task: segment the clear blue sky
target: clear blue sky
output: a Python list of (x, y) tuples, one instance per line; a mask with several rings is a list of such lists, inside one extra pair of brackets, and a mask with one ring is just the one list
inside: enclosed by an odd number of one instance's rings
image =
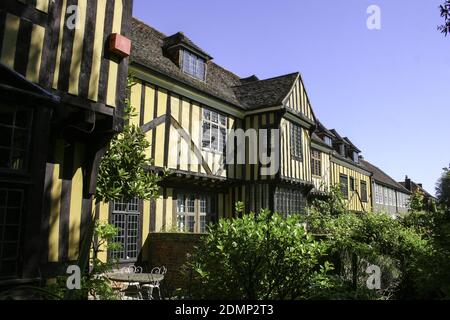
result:
[[(397, 180), (403, 180), (406, 174), (434, 194), (436, 182), (443, 168), (450, 162), (450, 37), (446, 38), (435, 29), (441, 22), (438, 6), (444, 0), (350, 0), (340, 1), (294, 0), (266, 1), (256, 0), (198, 1), (172, 0), (160, 1), (134, 0), (134, 15), (167, 35), (182, 31), (213, 57), (215, 62), (243, 77), (255, 74), (261, 79), (298, 71), (302, 73), (311, 102), (318, 118), (329, 128), (336, 128), (342, 135), (347, 136), (362, 150), (365, 158), (380, 167)], [(369, 30), (366, 26), (368, 5), (377, 4), (381, 10), (381, 30)]]

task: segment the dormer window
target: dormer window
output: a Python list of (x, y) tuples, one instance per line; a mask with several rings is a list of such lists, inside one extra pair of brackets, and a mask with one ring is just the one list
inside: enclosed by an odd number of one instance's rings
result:
[(336, 149), (335, 149), (340, 155), (345, 157), (345, 145), (341, 143), (339, 144), (338, 144)]
[(359, 154), (355, 151), (353, 151), (353, 160), (355, 163), (359, 163)]
[(332, 146), (332, 139), (330, 137), (326, 136), (324, 136), (323, 139), (326, 145), (327, 144), (328, 146)]
[(205, 65), (206, 61), (203, 59), (192, 53), (187, 50), (183, 50), (182, 61), (182, 68), (183, 72), (189, 75), (202, 81), (205, 81)]

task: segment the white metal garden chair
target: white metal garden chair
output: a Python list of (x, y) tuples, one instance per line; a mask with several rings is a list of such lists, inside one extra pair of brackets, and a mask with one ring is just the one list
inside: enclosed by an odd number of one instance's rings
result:
[[(137, 296), (138, 301), (143, 299), (141, 291), (140, 283), (138, 282), (126, 282), (126, 287), (121, 290), (123, 294), (121, 299), (128, 300), (136, 300), (136, 298), (132, 296)], [(127, 266), (129, 267), (125, 267), (120, 270), (121, 273), (129, 274), (138, 273), (142, 273), (143, 269), (139, 265), (138, 267), (134, 266)]]
[[(158, 289), (158, 295), (160, 300), (162, 300), (160, 285), (161, 279), (157, 279), (152, 278), (150, 282), (150, 283), (142, 285), (142, 289), (147, 291), (148, 297), (149, 300), (153, 300), (153, 293), (154, 289)], [(163, 267), (156, 267), (151, 270), (151, 274), (164, 276), (167, 272), (167, 270), (165, 266), (161, 266)]]

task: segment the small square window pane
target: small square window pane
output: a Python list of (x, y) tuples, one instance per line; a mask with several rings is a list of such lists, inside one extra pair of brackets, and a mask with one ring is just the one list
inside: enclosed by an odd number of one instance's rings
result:
[(210, 120), (210, 111), (206, 109), (203, 110), (203, 115), (204, 119), (209, 120)]
[(12, 139), (12, 135), (13, 129), (8, 127), (4, 127), (0, 126), (0, 146), (5, 147), (10, 147), (11, 145)]
[(218, 113), (214, 112), (211, 112), (211, 121), (215, 123), (218, 123), (218, 115), (219, 117)]
[(217, 125), (212, 125), (211, 128), (211, 149), (215, 150), (219, 150), (219, 130)]
[[(19, 225), (20, 223), (20, 217), (21, 213), (20, 209), (7, 209), (6, 219), (6, 223), (12, 225)], [(4, 210), (5, 209), (0, 209), (0, 210)]]
[(205, 121), (204, 123), (203, 121), (202, 136), (202, 146), (206, 148), (208, 148), (210, 147), (211, 139), (211, 128), (210, 123)]
[(19, 237), (19, 227), (17, 226), (5, 226), (4, 240), (7, 241), (18, 241)]
[(22, 149), (22, 150), (26, 149), (28, 142), (28, 132), (27, 130), (19, 129), (15, 129), (14, 134), (14, 148), (17, 149)]
[(206, 216), (202, 215), (201, 217), (200, 215), (200, 233), (205, 233), (206, 231)]
[(13, 125), (14, 113), (14, 111), (2, 109), (0, 109), (0, 125), (9, 125), (9, 126)]
[(9, 168), (10, 166), (9, 162), (10, 152), (11, 152), (10, 149), (0, 148), (0, 168)]
[(219, 118), (220, 124), (225, 126), (226, 124), (226, 122), (227, 118), (225, 116), (221, 115), (219, 115)]
[(8, 194), (8, 207), (15, 207), (17, 208), (21, 206), (22, 198), (22, 192), (18, 191), (9, 191)]
[(24, 151), (14, 151), (12, 157), (10, 167), (11, 169), (18, 170), (24, 169), (25, 158), (25, 154), (26, 155)]
[(225, 154), (226, 150), (226, 129), (224, 128), (220, 128), (220, 148)]
[(16, 274), (17, 270), (17, 262), (15, 261), (2, 261), (1, 264), (1, 273), (2, 277), (4, 275), (12, 276)]
[(3, 246), (2, 259), (15, 259), (17, 258), (18, 250), (18, 242), (12, 242), (8, 243), (5, 243)]
[(188, 232), (189, 232), (193, 233), (195, 230), (195, 217), (193, 216), (188, 216)]
[(30, 117), (30, 112), (26, 110), (18, 110), (16, 113), (15, 125), (16, 127), (27, 128), (29, 127)]

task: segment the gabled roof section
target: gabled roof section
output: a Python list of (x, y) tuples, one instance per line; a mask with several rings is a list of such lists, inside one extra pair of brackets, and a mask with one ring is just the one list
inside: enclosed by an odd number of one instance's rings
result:
[(251, 82), (257, 81), (261, 80), (255, 75), (250, 76), (245, 78), (241, 78), (240, 80), (242, 84), (250, 83)]
[(200, 56), (206, 60), (211, 60), (212, 58), (209, 54), (204, 51), (186, 36), (181, 32), (177, 32), (177, 33), (171, 36), (167, 37), (163, 39), (163, 45), (164, 49), (170, 49), (179, 46), (181, 46), (195, 53)]
[(168, 37), (145, 23), (133, 18), (131, 32), (132, 47), (131, 62), (137, 64), (180, 82), (202, 92), (229, 103), (243, 110), (256, 110), (260, 108), (278, 106), (282, 105), (283, 101), (290, 92), (296, 82), (300, 77), (298, 72), (263, 80), (259, 80), (255, 75), (246, 78), (242, 78), (209, 60), (206, 61), (206, 81), (202, 81), (183, 73), (182, 69), (167, 54), (168, 49), (181, 45), (201, 55), (211, 57), (181, 32)]
[(329, 136), (330, 138), (334, 138), (335, 136), (332, 132), (325, 127), (319, 120), (316, 120), (317, 126), (317, 127), (316, 131), (320, 133), (322, 133), (322, 132)]
[(237, 86), (233, 87), (234, 92), (239, 101), (240, 101), (247, 110), (254, 110), (259, 108), (279, 106), (290, 92), (293, 86), (299, 77), (299, 72), (276, 77), (263, 80), (253, 81)]
[[(420, 190), (426, 197), (434, 199), (436, 198), (428, 192), (420, 185), (411, 180), (410, 183), (411, 187), (411, 191), (413, 192), (417, 190)], [(406, 184), (407, 183), (403, 181), (398, 183), (403, 186), (406, 190), (407, 189)]]
[(132, 22), (131, 35), (132, 45), (131, 62), (135, 63), (174, 79), (207, 94), (241, 108), (241, 103), (236, 97), (232, 87), (241, 85), (240, 77), (228, 71), (211, 61), (207, 61), (206, 81), (202, 81), (183, 73), (181, 69), (168, 57), (164, 53), (164, 40), (167, 36), (133, 17)]
[(345, 143), (345, 141), (339, 134), (336, 130), (337, 129), (331, 129), (330, 131), (335, 137), (335, 138), (343, 143)]
[(348, 137), (345, 137), (343, 138), (355, 151), (360, 152), (362, 151), (356, 147), (351, 141)]
[(378, 167), (363, 159), (360, 159), (360, 163), (369, 171), (373, 173), (373, 178), (377, 183), (382, 184), (386, 186), (406, 194), (411, 194), (411, 192), (404, 187), (379, 168)]

